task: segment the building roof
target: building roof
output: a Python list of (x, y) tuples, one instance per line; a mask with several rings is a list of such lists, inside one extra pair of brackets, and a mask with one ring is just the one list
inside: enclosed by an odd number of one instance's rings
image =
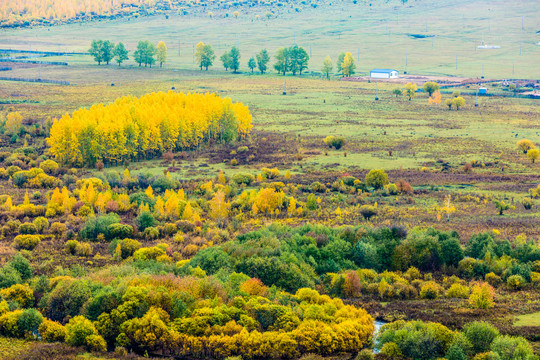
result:
[(397, 72), (397, 70), (391, 69), (374, 69), (372, 70), (371, 71), (371, 72), (386, 73)]

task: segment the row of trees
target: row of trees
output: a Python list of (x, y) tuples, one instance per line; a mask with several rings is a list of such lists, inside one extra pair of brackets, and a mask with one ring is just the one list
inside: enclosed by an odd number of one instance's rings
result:
[(66, 114), (59, 120), (55, 120), (47, 140), (52, 155), (63, 164), (93, 166), (99, 161), (116, 163), (123, 160), (150, 157), (174, 150), (196, 148), (209, 141), (229, 142), (249, 134), (252, 127), (252, 120), (248, 107), (240, 103), (234, 103), (228, 98), (222, 98), (214, 94), (187, 94), (170, 92), (166, 93), (149, 93), (141, 98), (123, 97), (106, 106), (102, 104), (92, 106), (90, 109), (79, 109), (70, 116)]
[[(103, 62), (108, 65), (113, 59), (120, 67), (123, 62), (129, 59), (128, 55), (128, 51), (124, 44), (120, 42), (116, 45), (112, 42), (108, 40), (93, 40), (88, 51), (99, 65)], [(133, 53), (133, 60), (141, 66), (143, 64), (150, 67), (158, 61), (161, 66), (167, 61), (167, 48), (165, 43), (161, 40), (156, 46), (151, 42), (146, 40), (144, 41), (139, 41), (137, 48)]]
[[(275, 61), (273, 68), (279, 73), (284, 75), (289, 72), (295, 75), (300, 74), (308, 68), (310, 58), (305, 48), (295, 45), (288, 47), (278, 49), (275, 56)], [(208, 70), (209, 67), (213, 66), (216, 56), (211, 45), (201, 42), (196, 45), (195, 59), (200, 69)], [(338, 72), (345, 76), (351, 76), (356, 70), (355, 60), (350, 52), (343, 52), (339, 54), (335, 67)], [(240, 60), (241, 56), (240, 51), (235, 45), (230, 50), (225, 52), (220, 58), (225, 70), (231, 70), (236, 73), (240, 67)], [(266, 49), (263, 49), (254, 56), (250, 57), (247, 64), (251, 71), (258, 69), (261, 74), (267, 72), (270, 59), (270, 55)], [(333, 72), (334, 68), (334, 64), (328, 55), (324, 61), (321, 71), (329, 78), (329, 74)]]
[[(290, 71), (293, 75), (300, 74), (308, 68), (309, 56), (305, 48), (296, 45), (278, 49), (275, 56), (276, 61), (273, 66), (276, 71), (284, 75)], [(120, 66), (128, 57), (128, 51), (122, 42), (115, 44), (108, 40), (93, 40), (89, 52), (94, 58), (98, 65), (104, 62), (108, 64), (114, 59)], [(164, 42), (160, 41), (156, 46), (148, 40), (139, 42), (133, 54), (134, 61), (140, 65), (151, 66), (158, 61), (161, 67), (167, 60), (167, 48)], [(196, 46), (195, 59), (200, 69), (207, 69), (215, 64), (216, 55), (211, 45), (200, 42)], [(220, 58), (225, 70), (231, 70), (235, 73), (239, 70), (241, 54), (238, 47), (234, 46), (229, 50), (222, 54)], [(356, 68), (355, 61), (350, 52), (342, 52), (338, 57), (335, 69), (345, 77), (354, 74)], [(262, 49), (256, 56), (250, 58), (247, 64), (252, 72), (257, 68), (262, 74), (268, 70), (268, 64), (270, 60), (270, 55), (266, 49)], [(321, 71), (329, 78), (329, 74), (333, 72), (334, 66), (331, 59), (328, 55), (324, 61)]]

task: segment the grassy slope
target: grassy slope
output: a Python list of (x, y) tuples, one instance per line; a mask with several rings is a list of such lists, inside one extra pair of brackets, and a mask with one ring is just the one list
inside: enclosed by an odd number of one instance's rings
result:
[[(208, 42), (214, 46), (218, 58), (225, 49), (236, 44), (242, 50), (244, 68), (250, 56), (265, 46), (273, 53), (277, 48), (296, 42), (312, 53), (311, 70), (318, 71), (325, 56), (329, 55), (335, 60), (340, 51), (350, 51), (355, 58), (360, 54), (358, 70), (362, 74), (375, 67), (390, 67), (403, 71), (405, 54), (408, 54), (408, 72), (413, 73), (448, 75), (477, 76), (481, 74), (483, 63), (486, 77), (503, 78), (539, 78), (540, 70), (534, 64), (540, 53), (536, 32), (539, 27), (540, 9), (534, 0), (526, 0), (512, 3), (502, 0), (453, 1), (443, 0), (435, 2), (420, 0), (402, 6), (400, 1), (374, 2), (372, 7), (361, 1), (357, 5), (347, 2), (321, 3), (317, 9), (299, 4), (300, 12), (295, 11), (296, 7), (275, 9), (278, 17), (270, 20), (254, 20), (257, 14), (263, 19), (266, 9), (259, 8), (244, 9), (238, 19), (222, 17), (228, 10), (214, 10), (215, 19), (210, 19), (204, 10), (192, 10), (189, 16), (171, 15), (168, 20), (162, 16), (82, 24), (73, 24), (44, 29), (4, 30), (0, 40), (0, 47), (43, 49), (53, 50), (86, 51), (91, 39), (102, 38), (125, 42), (132, 51), (139, 39), (164, 40), (169, 46), (169, 63), (184, 68), (193, 68), (193, 45), (200, 41)], [(474, 51), (475, 39), (478, 44), (500, 45), (502, 49)], [(412, 39), (409, 34), (433, 35), (434, 39)], [(87, 61), (79, 57), (69, 62), (80, 63)], [(458, 69), (456, 69), (456, 54), (458, 58)], [(512, 61), (516, 67), (512, 73)]]

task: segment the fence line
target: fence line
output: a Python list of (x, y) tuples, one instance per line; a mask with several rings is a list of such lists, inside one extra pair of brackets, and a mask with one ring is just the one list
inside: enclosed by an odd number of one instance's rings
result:
[(39, 54), (52, 56), (73, 55), (89, 55), (88, 51), (83, 53), (79, 52), (55, 52), (31, 50), (27, 50), (5, 49), (1, 49), (0, 47), (0, 54), (1, 52), (10, 53), (18, 53)]
[(69, 85), (71, 84), (67, 81), (58, 80), (38, 79), (20, 78), (14, 77), (0, 77), (0, 80), (9, 81), (33, 82), (40, 83), (49, 83), (54, 84)]
[(13, 59), (4, 59), (0, 58), (0, 62), (6, 62), (25, 63), (37, 64), (54, 65), (61, 65), (66, 66), (69, 64), (66, 62), (62, 62), (42, 61), (33, 60)]

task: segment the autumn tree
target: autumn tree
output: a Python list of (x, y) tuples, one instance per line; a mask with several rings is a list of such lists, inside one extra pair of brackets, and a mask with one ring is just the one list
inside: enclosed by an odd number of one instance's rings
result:
[(204, 67), (206, 71), (211, 66), (212, 66), (216, 56), (215, 57), (214, 51), (211, 45), (202, 43), (204, 42), (199, 42), (196, 46), (195, 58), (197, 63), (198, 63), (201, 71)]
[(465, 101), (463, 97), (459, 96), (457, 97), (455, 97), (452, 101), (453, 104), (456, 108), (456, 110), (459, 110), (459, 108), (464, 106), (465, 105)]
[(166, 62), (167, 58), (167, 48), (166, 44), (162, 41), (159, 41), (156, 51), (156, 58), (159, 63), (160, 63), (160, 67), (162, 67), (162, 64)]
[(248, 67), (250, 68), (252, 73), (253, 73), (255, 68), (257, 67), (256, 61), (254, 57), (251, 57), (248, 61)]
[(327, 77), (328, 80), (329, 78), (329, 72), (330, 74), (333, 70), (333, 64), (331, 59), (330, 56), (326, 56), (326, 57), (324, 60), (321, 70)]
[(440, 85), (438, 83), (431, 81), (429, 81), (425, 83), (424, 82), (423, 89), (430, 97), (432, 96), (434, 92), (438, 91), (440, 89)]
[(113, 55), (116, 62), (117, 62), (119, 66), (126, 60), (128, 60), (128, 51), (125, 47), (125, 45), (121, 42), (119, 42), (115, 47), (113, 51)]
[(536, 147), (533, 142), (527, 139), (522, 139), (517, 142), (517, 148), (523, 152), (525, 154), (530, 150), (535, 148)]
[(341, 65), (341, 71), (344, 76), (351, 76), (356, 68), (355, 62), (350, 52), (346, 52), (343, 62)]
[(509, 210), (514, 210), (515, 208), (515, 207), (501, 200), (495, 200), (493, 201), (495, 205), (495, 206), (499, 212), (499, 215), (503, 216), (504, 211)]
[(433, 104), (438, 105), (441, 103), (442, 99), (442, 97), (439, 91), (435, 91), (432, 97), (430, 96), (428, 100), (428, 104)]
[(22, 122), (23, 118), (21, 114), (18, 112), (11, 112), (9, 113), (8, 113), (6, 121), (4, 125), (4, 133), (7, 135), (14, 135), (19, 133), (22, 127)]
[(380, 169), (373, 169), (366, 175), (365, 179), (366, 185), (374, 188), (375, 190), (380, 189), (385, 185), (389, 183), (388, 177), (384, 170)]
[(117, 164), (127, 160), (138, 160), (142, 158), (159, 156), (164, 153), (175, 150), (196, 148), (208, 141), (227, 142), (247, 136), (252, 127), (249, 109), (241, 103), (233, 103), (229, 98), (221, 98), (214, 94), (187, 94), (170, 92), (148, 94), (140, 98), (128, 97), (120, 98), (108, 106), (98, 105), (92, 106), (89, 110), (83, 109), (74, 112), (73, 117), (66, 115), (54, 122), (47, 140), (51, 152), (60, 163), (76, 166), (94, 166), (99, 161), (109, 164)]
[(229, 213), (230, 203), (225, 200), (225, 194), (222, 190), (218, 190), (211, 201), (210, 206), (209, 217), (217, 222), (220, 227), (224, 225)]
[(395, 89), (391, 92), (396, 96), (397, 99), (398, 97), (403, 95), (403, 91), (402, 90), (398, 88), (399, 89)]
[(527, 157), (533, 162), (531, 163), (535, 163), (535, 159), (536, 161), (538, 159), (540, 155), (540, 151), (536, 148), (535, 148), (527, 151)]
[(451, 99), (446, 99), (445, 101), (445, 105), (449, 107), (448, 108), (450, 111), (453, 104), (453, 100)]
[(262, 75), (267, 69), (268, 62), (270, 61), (270, 57), (267, 50), (266, 49), (262, 49), (256, 56), (258, 70), (260, 71)]
[(409, 82), (405, 85), (405, 93), (403, 94), (409, 98), (409, 102), (410, 101), (415, 97), (417, 89), (417, 85), (413, 83)]

